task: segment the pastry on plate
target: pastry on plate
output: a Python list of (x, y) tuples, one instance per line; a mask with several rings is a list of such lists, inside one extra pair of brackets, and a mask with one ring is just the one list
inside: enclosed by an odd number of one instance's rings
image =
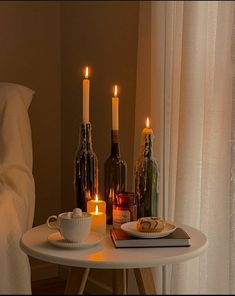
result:
[(158, 217), (142, 217), (137, 220), (137, 230), (141, 232), (159, 232), (163, 231), (165, 225), (165, 221), (162, 219)]

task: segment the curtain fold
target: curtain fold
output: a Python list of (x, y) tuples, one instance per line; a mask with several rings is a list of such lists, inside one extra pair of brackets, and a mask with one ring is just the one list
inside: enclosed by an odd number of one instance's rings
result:
[[(232, 113), (232, 62), (231, 58), (232, 28), (234, 3), (229, 1), (155, 1), (141, 3), (139, 11), (149, 11), (142, 15), (140, 26), (146, 26), (148, 38), (144, 40), (143, 33), (139, 29), (139, 39), (137, 77), (136, 126), (135, 146), (138, 146), (139, 128), (144, 112), (141, 106), (145, 105), (145, 112), (151, 115), (154, 130), (156, 134), (155, 153), (160, 163), (161, 179), (160, 183), (161, 209), (159, 213), (167, 219), (180, 223), (187, 224), (202, 230), (208, 237), (209, 245), (207, 251), (198, 258), (179, 264), (167, 267), (164, 274), (165, 281), (163, 287), (164, 293), (180, 294), (205, 293), (209, 294), (234, 293), (231, 282), (235, 280), (231, 275), (232, 265), (230, 261), (235, 250), (231, 242), (234, 238), (231, 233), (231, 205), (230, 184)], [(147, 81), (142, 80), (140, 74), (144, 71), (148, 72)], [(150, 57), (143, 62), (143, 56), (148, 53)], [(145, 99), (139, 94), (148, 94)], [(145, 42), (144, 50), (141, 42)]]
[[(235, 292), (235, 280), (234, 282), (235, 274), (235, 220), (235, 17), (233, 17), (232, 40), (232, 70), (233, 74), (232, 85), (233, 98), (232, 103), (232, 120), (231, 143), (231, 168), (230, 189), (230, 193), (231, 197), (230, 204), (230, 239), (230, 264), (229, 268), (230, 274), (230, 292), (234, 294)], [(233, 9), (233, 16), (235, 13), (235, 9)]]

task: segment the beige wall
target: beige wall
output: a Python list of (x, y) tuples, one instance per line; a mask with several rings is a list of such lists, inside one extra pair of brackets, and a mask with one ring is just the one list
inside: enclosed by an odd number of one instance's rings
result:
[[(99, 161), (99, 175), (100, 191), (103, 195), (103, 170), (104, 162), (110, 152), (111, 106), (112, 89), (114, 82), (120, 86), (120, 119), (121, 149), (122, 157), (127, 161), (128, 169), (128, 190), (132, 190), (132, 182), (134, 122), (136, 64), (137, 54), (138, 2), (126, 1), (70, 1), (0, 1), (0, 81), (14, 82), (28, 86), (36, 91), (29, 110), (32, 130), (34, 161), (34, 175), (36, 187), (36, 201), (34, 225), (43, 224), (49, 215), (58, 213), (63, 210), (70, 210), (74, 207), (73, 176), (74, 155), (78, 144), (79, 130), (81, 122), (82, 92), (82, 70), (85, 65), (90, 65), (92, 70), (91, 79), (90, 117), (93, 127), (93, 145)], [(32, 274), (33, 279), (56, 275), (57, 269), (32, 259), (33, 270)], [(99, 272), (95, 275), (107, 279), (111, 273)]]
[(85, 65), (89, 65), (92, 71), (91, 76), (90, 119), (92, 126), (93, 147), (97, 155), (99, 164), (99, 186), (100, 192), (103, 196), (103, 185), (104, 163), (110, 152), (111, 108), (112, 87), (116, 82), (120, 87), (120, 123), (121, 153), (123, 158), (127, 161), (128, 169), (128, 190), (132, 190), (132, 182), (134, 122), (135, 91), (137, 49), (138, 15), (138, 2), (130, 1), (63, 1), (61, 12), (62, 36), (62, 65), (62, 78), (61, 82), (62, 92), (62, 207), (67, 210), (72, 209), (74, 205), (73, 200), (74, 196), (73, 187), (73, 164), (75, 151), (78, 144), (79, 130), (81, 122), (82, 94), (82, 71)]
[(34, 175), (36, 187), (36, 201), (34, 225), (45, 223), (45, 220), (50, 214), (59, 212), (61, 207), (61, 180), (60, 171), (61, 163), (60, 145), (61, 141), (60, 120), (61, 101), (60, 98), (60, 7), (58, 2), (16, 1), (0, 1), (0, 82), (12, 82), (25, 85), (37, 91), (30, 106), (29, 112), (32, 130), (34, 162)]
[(78, 142), (81, 121), (82, 93), (82, 70), (85, 65), (90, 65), (92, 70), (91, 79), (90, 118), (93, 128), (93, 145), (99, 161), (99, 175), (100, 193), (103, 194), (103, 170), (104, 162), (110, 152), (111, 106), (112, 88), (115, 82), (120, 86), (120, 118), (121, 152), (128, 165), (128, 190), (132, 190), (133, 142), (136, 63), (138, 20), (138, 2), (126, 1), (76, 1), (5, 1), (1, 1), (0, 8), (0, 81), (14, 82), (28, 86), (36, 91), (29, 112), (32, 129), (34, 160), (34, 175), (36, 187), (36, 201), (34, 225), (44, 223), (47, 216), (51, 214), (60, 212), (61, 208), (70, 210), (73, 206), (73, 167), (74, 155)]

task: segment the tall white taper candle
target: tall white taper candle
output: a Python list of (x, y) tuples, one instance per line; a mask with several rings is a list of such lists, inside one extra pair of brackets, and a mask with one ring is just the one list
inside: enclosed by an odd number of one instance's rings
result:
[(88, 123), (89, 121), (89, 98), (90, 82), (88, 78), (88, 67), (86, 67), (85, 79), (83, 79), (83, 123)]
[(112, 97), (112, 130), (119, 130), (119, 98), (117, 96), (117, 85), (115, 85), (114, 92), (114, 97)]

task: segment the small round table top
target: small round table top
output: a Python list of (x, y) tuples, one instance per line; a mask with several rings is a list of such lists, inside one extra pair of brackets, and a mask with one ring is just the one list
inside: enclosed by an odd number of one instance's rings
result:
[(27, 254), (38, 259), (49, 262), (61, 265), (89, 268), (117, 269), (136, 268), (142, 268), (155, 267), (159, 265), (163, 265), (173, 263), (177, 263), (196, 257), (204, 251), (207, 245), (207, 238), (202, 232), (192, 227), (185, 225), (177, 225), (182, 228), (190, 235), (190, 247), (180, 247), (134, 248), (115, 248), (109, 233), (109, 229), (107, 229), (107, 235), (99, 244), (85, 249), (70, 249), (60, 248), (51, 244), (47, 238), (49, 234), (53, 232), (44, 224), (33, 228), (26, 232), (22, 237), (20, 243), (22, 250)]

